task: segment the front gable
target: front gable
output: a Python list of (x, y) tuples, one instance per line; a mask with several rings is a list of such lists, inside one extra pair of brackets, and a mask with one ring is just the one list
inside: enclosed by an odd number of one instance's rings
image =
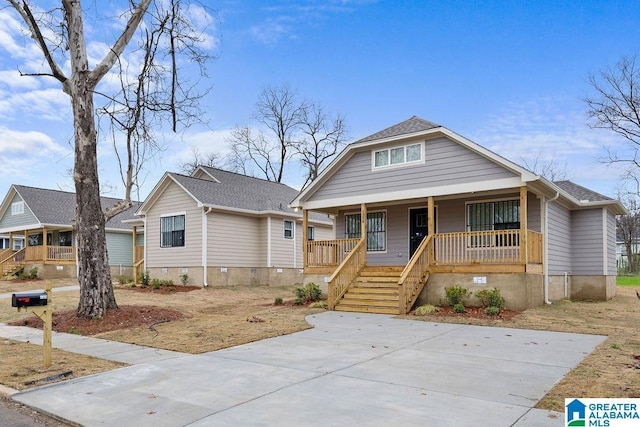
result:
[[(446, 135), (439, 134), (426, 137), (387, 142), (368, 146), (357, 150), (331, 175), (323, 183), (306, 201), (317, 202), (348, 198), (360, 199), (365, 202), (372, 202), (371, 196), (379, 197), (383, 193), (386, 200), (437, 195), (441, 193), (451, 194), (469, 191), (477, 191), (482, 187), (506, 188), (521, 185), (521, 178), (519, 174), (459, 143)], [(417, 144), (421, 147), (421, 158), (414, 154), (410, 161), (381, 163), (377, 157), (381, 152), (388, 158), (393, 150), (402, 154), (402, 147), (409, 147), (417, 153), (415, 148)]]
[(14, 187), (11, 187), (2, 205), (2, 209), (0, 212), (0, 229), (5, 230), (21, 230), (25, 228), (25, 226), (39, 226), (39, 221), (33, 213), (26, 202), (22, 198), (15, 190)]

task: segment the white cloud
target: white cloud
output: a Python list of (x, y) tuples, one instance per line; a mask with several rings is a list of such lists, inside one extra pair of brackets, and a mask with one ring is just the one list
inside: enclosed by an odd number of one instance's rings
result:
[(522, 165), (526, 163), (532, 164), (536, 159), (543, 163), (553, 161), (555, 166), (561, 169), (566, 165), (567, 178), (600, 192), (611, 196), (615, 193), (614, 188), (620, 180), (622, 171), (620, 167), (603, 165), (600, 160), (605, 153), (605, 148), (620, 146), (622, 140), (611, 132), (598, 129), (591, 129), (588, 125), (586, 115), (579, 100), (553, 99), (536, 99), (523, 104), (512, 104), (498, 113), (494, 113), (484, 120), (484, 124), (473, 134), (471, 139), (498, 154)]
[(40, 120), (64, 121), (70, 118), (70, 101), (67, 95), (61, 89), (51, 88), (49, 89), (35, 90), (28, 92), (14, 93), (7, 96), (0, 100), (0, 117), (5, 118), (11, 118), (20, 117), (23, 119), (30, 117), (36, 117)]
[(23, 132), (10, 129), (4, 127), (0, 127), (0, 153), (3, 157), (12, 156), (43, 157), (47, 157), (53, 154), (61, 155), (67, 150), (54, 142), (49, 136), (41, 132), (35, 131), (29, 131)]

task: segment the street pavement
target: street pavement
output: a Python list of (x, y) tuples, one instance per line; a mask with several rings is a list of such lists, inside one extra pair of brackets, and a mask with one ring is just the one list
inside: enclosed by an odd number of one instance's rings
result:
[[(133, 364), (121, 369), (66, 381), (14, 394), (13, 399), (71, 422), (86, 426), (120, 425), (151, 426), (349, 426), (353, 425), (380, 426), (394, 425), (543, 427), (564, 425), (563, 413), (534, 409), (535, 404), (565, 375), (607, 337), (602, 336), (437, 323), (394, 318), (386, 315), (329, 312), (306, 317), (313, 329), (199, 355), (190, 355), (116, 343), (84, 337), (71, 338), (64, 334), (54, 334), (54, 347)], [(38, 341), (38, 331), (0, 325), (0, 337)]]

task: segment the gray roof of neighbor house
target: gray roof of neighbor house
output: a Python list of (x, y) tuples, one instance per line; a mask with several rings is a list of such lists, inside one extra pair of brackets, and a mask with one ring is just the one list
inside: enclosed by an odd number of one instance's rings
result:
[[(75, 215), (75, 193), (48, 189), (38, 188), (21, 185), (12, 185), (14, 189), (41, 224), (50, 225), (66, 225), (71, 226)], [(110, 219), (106, 224), (106, 228), (115, 229), (131, 230), (132, 226), (121, 221), (134, 218), (134, 214), (140, 205), (140, 202), (134, 201), (132, 207)], [(102, 208), (106, 208), (117, 203), (120, 199), (101, 197)]]
[[(169, 172), (165, 174), (183, 187), (192, 197), (204, 206), (209, 207), (228, 208), (232, 210), (242, 210), (256, 213), (269, 212), (282, 212), (283, 214), (301, 216), (301, 213), (289, 207), (290, 202), (297, 196), (298, 191), (284, 184), (248, 176), (211, 167), (201, 166), (199, 168), (213, 179), (206, 179)], [(309, 218), (318, 221), (330, 222), (326, 215), (311, 212)]]
[(611, 201), (615, 200), (609, 197), (608, 197), (567, 180), (561, 181), (554, 181), (553, 183), (577, 199), (582, 202), (585, 201), (593, 202), (602, 201)]
[(423, 119), (415, 115), (404, 121), (368, 136), (354, 142), (354, 144), (385, 138), (389, 138), (424, 131), (442, 126)]

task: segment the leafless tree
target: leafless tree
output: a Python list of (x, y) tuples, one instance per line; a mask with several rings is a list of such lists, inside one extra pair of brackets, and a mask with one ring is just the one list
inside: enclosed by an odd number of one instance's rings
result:
[(200, 166), (206, 166), (218, 168), (222, 166), (222, 158), (218, 153), (214, 152), (210, 152), (202, 153), (196, 148), (192, 148), (191, 153), (191, 158), (179, 164), (179, 170), (186, 175), (192, 175), (196, 170)]
[(309, 103), (300, 107), (300, 122), (299, 129), (303, 139), (296, 145), (296, 149), (306, 170), (307, 175), (303, 188), (313, 181), (336, 154), (343, 148), (347, 130), (345, 118), (339, 114), (332, 118), (329, 117), (322, 106), (314, 103)]
[(627, 273), (637, 273), (639, 269), (639, 261), (638, 246), (640, 243), (640, 204), (636, 193), (623, 192), (619, 192), (618, 198), (628, 211), (626, 215), (616, 216), (616, 222), (617, 238), (623, 241), (626, 251), (628, 263), (627, 268)]
[(299, 101), (297, 92), (286, 83), (276, 86), (268, 86), (263, 89), (256, 104), (256, 110), (253, 117), (260, 126), (268, 130), (268, 135), (259, 130), (255, 135), (248, 127), (237, 127), (232, 133), (230, 140), (232, 152), (229, 162), (236, 171), (253, 173), (255, 167), (265, 179), (277, 182), (282, 182), (286, 161), (291, 158), (296, 142), (294, 138), (296, 130), (300, 123), (300, 111), (304, 103)]
[(585, 98), (591, 128), (597, 128), (608, 129), (623, 137), (627, 142), (626, 146), (619, 150), (608, 149), (606, 157), (601, 160), (609, 164), (620, 164), (626, 168), (625, 176), (637, 182), (637, 177), (640, 169), (640, 68), (636, 63), (636, 56), (624, 56), (614, 66), (603, 69), (597, 74), (588, 76), (590, 84), (595, 91), (595, 95)]
[[(126, 192), (126, 197), (118, 207), (102, 212), (97, 157), (97, 132), (94, 97), (99, 93), (107, 95), (97, 87), (117, 63), (121, 76), (131, 71), (123, 65), (125, 51), (136, 33), (143, 35), (143, 44), (138, 48), (155, 49), (156, 60), (142, 61), (149, 69), (131, 73), (139, 79), (151, 79), (159, 75), (154, 67), (160, 66), (159, 52), (168, 52), (166, 69), (170, 76), (168, 86), (162, 86), (166, 80), (157, 80), (148, 85), (123, 83), (121, 87), (123, 96), (116, 95), (110, 96), (111, 106), (101, 110), (110, 115), (121, 130), (129, 131), (127, 150), (128, 163), (134, 163), (130, 172), (128, 166), (124, 168), (127, 185), (132, 185), (136, 174), (134, 155), (145, 157), (143, 153), (135, 153), (135, 142), (145, 141), (149, 130), (144, 128), (145, 121), (136, 116), (144, 111), (137, 96), (131, 96), (137, 90), (147, 90), (147, 95), (164, 91), (170, 93), (163, 101), (174, 125), (178, 122), (179, 110), (177, 101), (180, 95), (176, 58), (184, 40), (178, 36), (181, 27), (179, 23), (187, 4), (179, 0), (156, 2), (149, 0), (131, 2), (124, 18), (125, 24), (122, 31), (93, 68), (89, 64), (85, 35), (85, 21), (86, 13), (81, 0), (62, 0), (60, 8), (48, 11), (38, 11), (34, 14), (34, 1), (6, 0), (22, 18), (28, 32), (43, 55), (48, 71), (30, 74), (51, 77), (60, 82), (62, 89), (70, 98), (73, 116), (74, 138), (74, 181), (76, 193), (76, 215), (75, 219), (78, 248), (78, 278), (81, 290), (77, 315), (91, 318), (103, 316), (107, 310), (117, 308), (112, 285), (105, 239), (105, 219), (130, 204), (130, 186)], [(164, 35), (162, 43), (156, 37)], [(97, 3), (93, 3), (91, 8), (98, 8)], [(168, 10), (163, 10), (162, 5), (168, 5)]]
[(555, 158), (548, 160), (542, 160), (542, 152), (538, 152), (535, 158), (529, 159), (522, 158), (523, 165), (532, 172), (538, 175), (540, 175), (551, 181), (561, 181), (567, 179), (567, 165), (566, 161), (563, 165), (558, 165)]

